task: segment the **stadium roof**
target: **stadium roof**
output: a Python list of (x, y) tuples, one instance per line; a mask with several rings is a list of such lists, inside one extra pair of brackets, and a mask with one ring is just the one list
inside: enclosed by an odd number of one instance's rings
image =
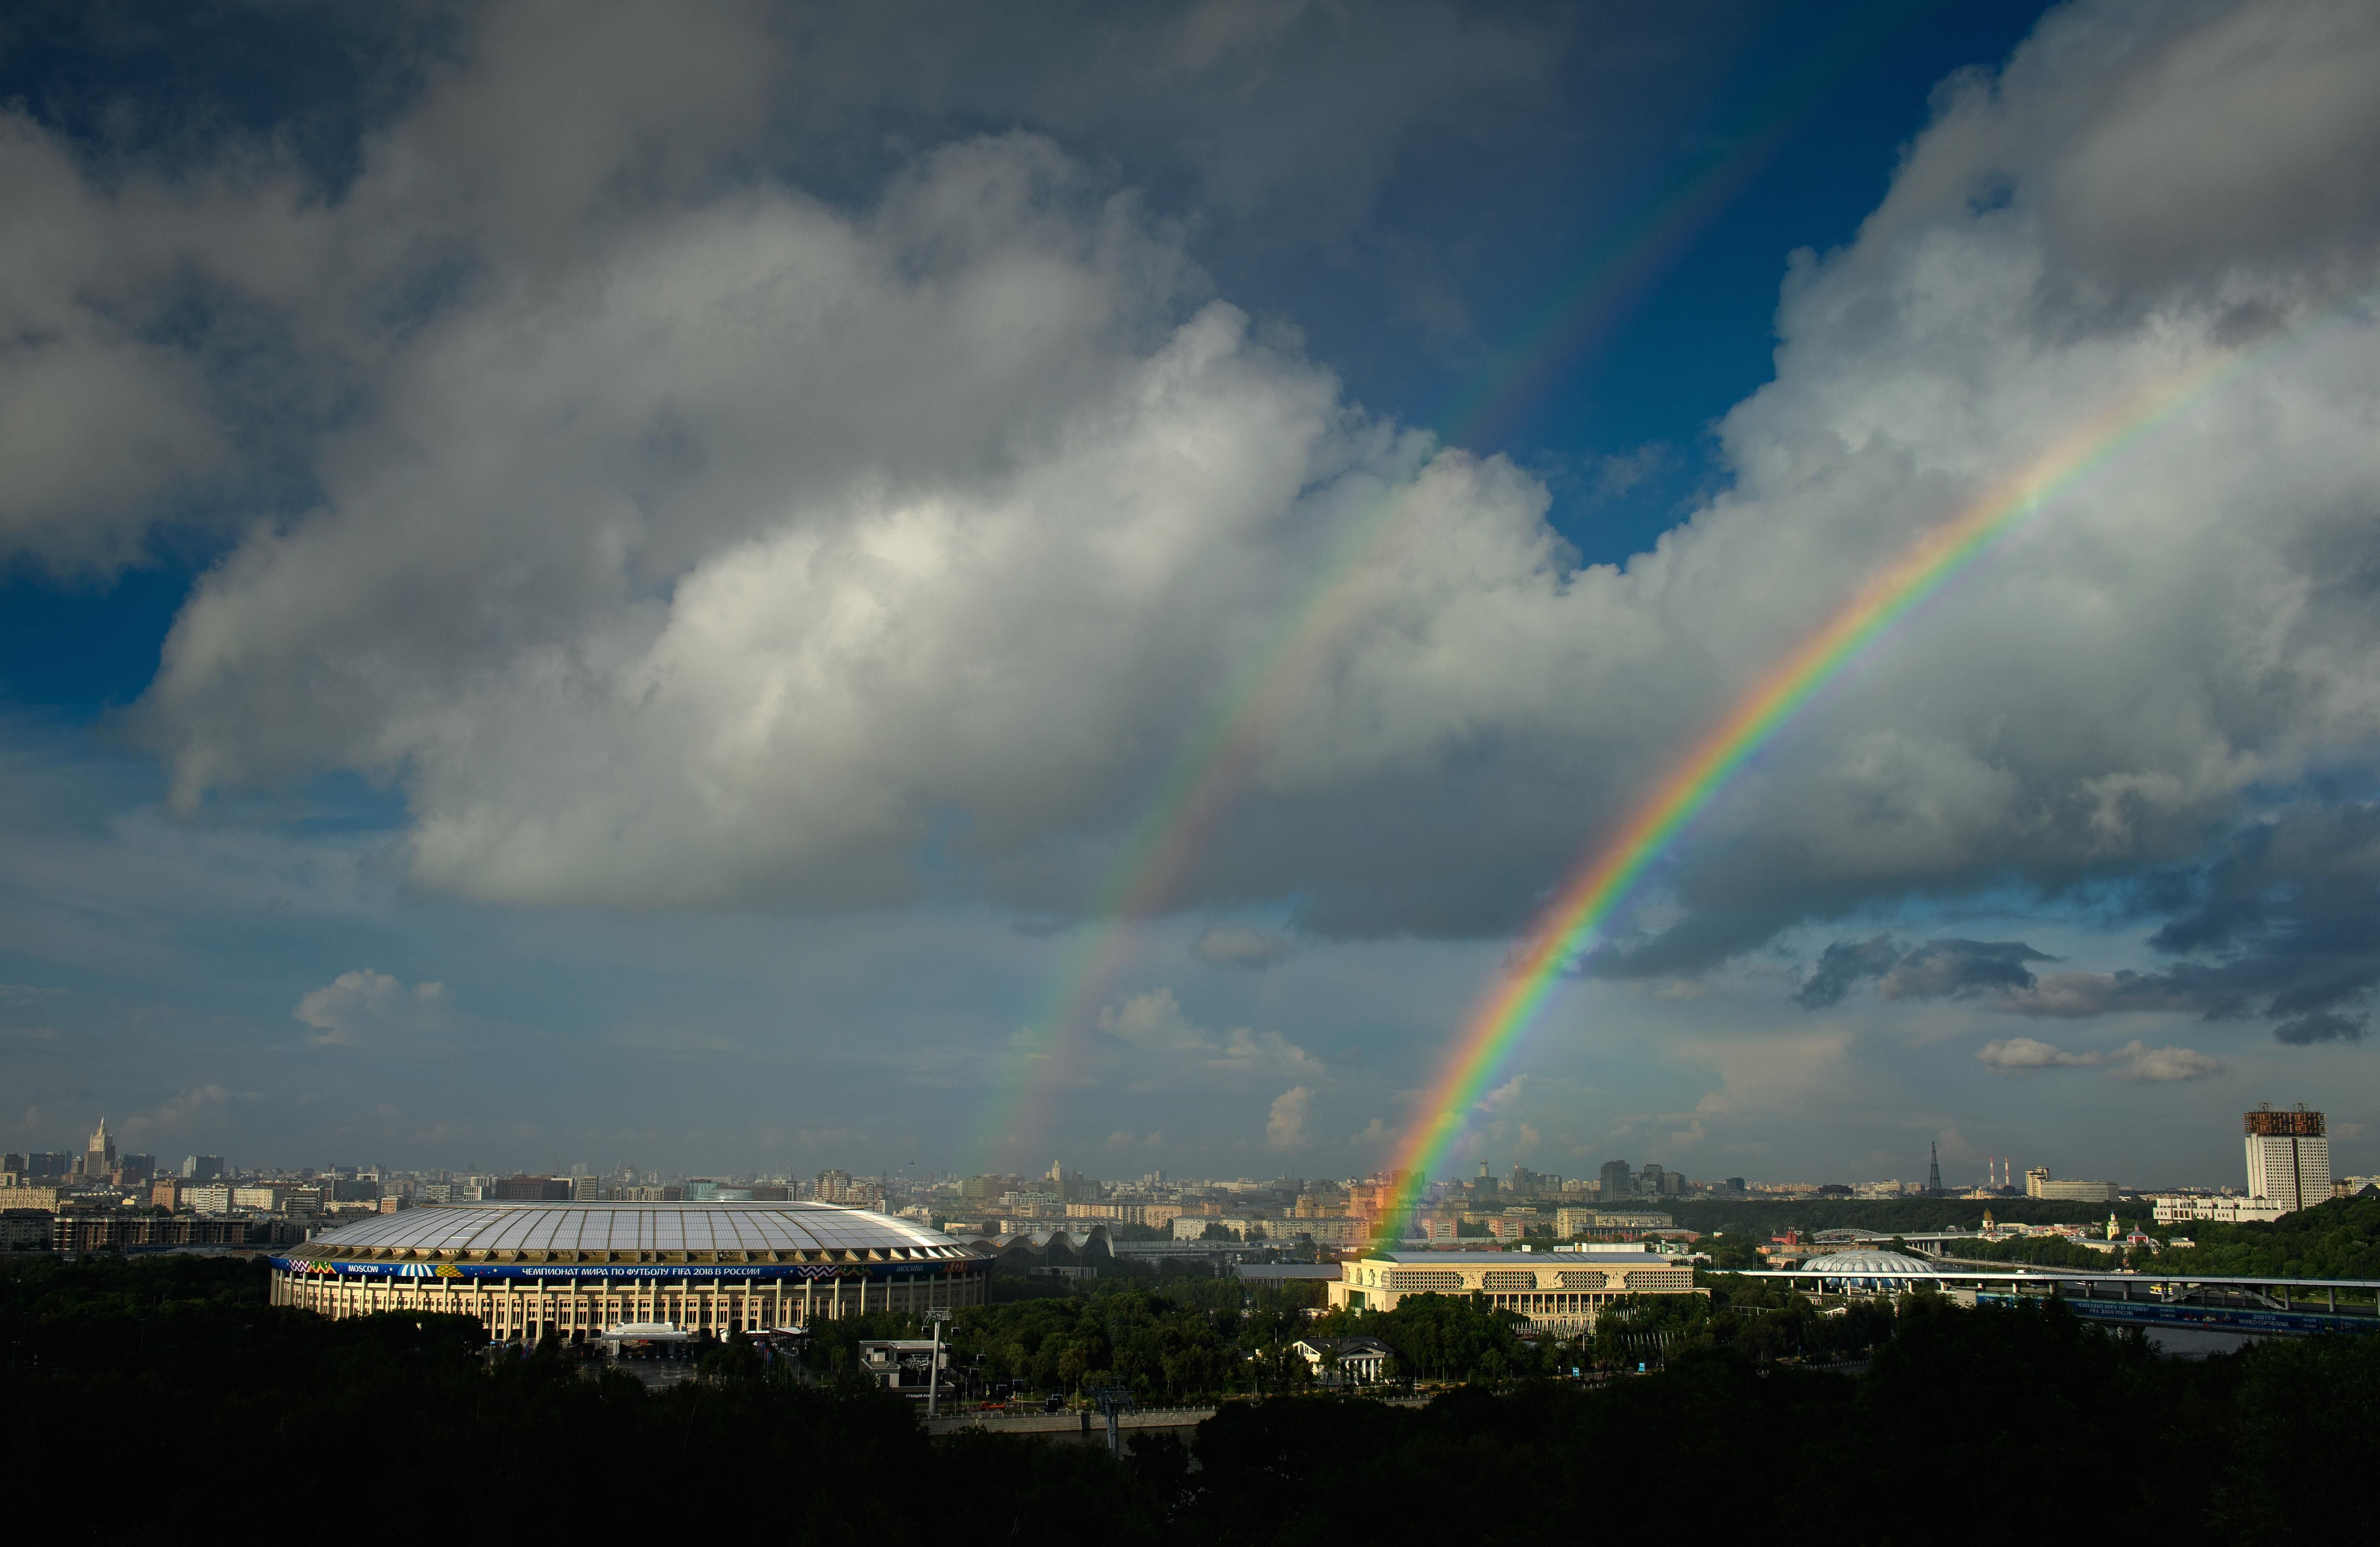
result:
[(602, 1251), (702, 1252), (901, 1249), (905, 1255), (959, 1256), (967, 1249), (947, 1235), (887, 1214), (815, 1202), (615, 1203), (558, 1202), (433, 1204), (338, 1224), (311, 1238), (308, 1246), (343, 1250)]
[(1815, 1274), (1828, 1277), (1914, 1276), (1938, 1276), (1940, 1270), (1935, 1265), (1900, 1253), (1885, 1250), (1864, 1250), (1821, 1256), (1805, 1261), (1798, 1271), (1804, 1275)]

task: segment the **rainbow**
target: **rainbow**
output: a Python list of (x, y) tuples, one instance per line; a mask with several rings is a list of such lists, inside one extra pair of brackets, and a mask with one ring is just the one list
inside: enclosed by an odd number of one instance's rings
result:
[[(1202, 725), (1176, 754), (1085, 913), (1090, 923), (1066, 939), (1035, 1014), (1012, 1039), (996, 1070), (973, 1147), (981, 1163), (1048, 1127), (1046, 1109), (1058, 1089), (1054, 1072), (1121, 978), (1134, 945), (1131, 923), (1161, 909), (1177, 893), (1215, 822), (1243, 784), (1256, 752), (1293, 702), (1309, 667), (1360, 611), (1354, 576), (1400, 531), (1412, 469), (1399, 468), (1390, 492), (1348, 523), (1305, 596), (1229, 684)], [(1506, 420), (1557, 361), (1577, 353), (1751, 181), (1834, 83), (1903, 16), (1881, 4), (1856, 15), (1816, 54), (1816, 65), (1783, 80), (1746, 115), (1751, 127), (1683, 161), (1598, 248), (1580, 276), (1523, 332), (1528, 343), (1493, 361), (1452, 411), (1442, 443), (1463, 445)]]
[(1798, 69), (1782, 75), (1738, 117), (1734, 130), (1713, 135), (1675, 164), (1632, 215), (1609, 229), (1575, 283), (1560, 293), (1520, 333), (1524, 343), (1490, 362), (1447, 419), (1462, 428), (1448, 440), (1460, 444), (1500, 438), (1560, 362), (1585, 352), (1623, 312), (1691, 248), (1712, 221), (1753, 182), (1849, 71), (1919, 13), (1886, 0), (1852, 13)]
[(1390, 473), (1394, 493), (1368, 502), (1342, 531), (1321, 570), (1323, 579), (1232, 679), (1218, 705), (1175, 759), (1129, 836), (1087, 913), (1095, 922), (1065, 942), (1039, 1011), (1016, 1035), (999, 1072), (975, 1148), (982, 1158), (1019, 1139), (1016, 1129), (1040, 1133), (1058, 1081), (1047, 1073), (1118, 981), (1135, 943), (1128, 923), (1160, 908), (1181, 883), (1265, 739), (1293, 705), (1308, 667), (1359, 613), (1364, 589), (1353, 581), (1355, 570), (1385, 551), (1411, 498), (1413, 467), (1399, 466)]
[(1746, 766), (1830, 681), (2030, 518), (2265, 351), (2244, 357), (2216, 356), (2137, 393), (2078, 428), (2015, 475), (1995, 484), (1866, 580), (1835, 614), (1804, 636), (1731, 704), (1599, 845), (1589, 850), (1541, 910), (1524, 944), (1474, 1008), (1418, 1107), (1419, 1114), (1390, 1165), (1403, 1188), (1385, 1224), (1399, 1221), (1415, 1206), (1431, 1171), (1442, 1165), (1492, 1083), (1574, 962), (1658, 859)]

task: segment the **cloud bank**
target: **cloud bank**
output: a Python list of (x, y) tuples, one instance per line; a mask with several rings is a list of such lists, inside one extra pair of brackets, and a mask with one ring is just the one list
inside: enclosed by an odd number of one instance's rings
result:
[[(2054, 14), (2001, 71), (1955, 80), (1854, 243), (1793, 260), (1779, 306), (1776, 378), (1719, 424), (1729, 484), (1627, 565), (1582, 565), (1548, 524), (1542, 483), (1370, 412), (1294, 339), (1215, 295), (1179, 221), (1066, 143), (1102, 106), (1027, 132), (928, 141), (859, 192), (761, 152), (788, 131), (772, 104), (800, 54), (755, 13), (610, 11), (556, 33), (517, 7), (486, 12), (330, 197), (267, 157), (104, 180), (19, 116), (7, 121), (6, 177), (51, 234), (4, 281), (30, 347), (0, 360), (0, 402), (42, 405), (0, 511), (0, 543), (71, 566), (136, 551), (167, 494), (222, 483), (237, 535), (179, 616), (134, 727), (168, 762), (179, 804), (356, 769), (403, 792), (405, 863), (417, 888), (500, 905), (653, 908), (880, 907), (931, 890), (928, 849), (999, 905), (1063, 918), (1089, 905), (1153, 797), (1288, 617), (1307, 620), (1228, 803), (1165, 905), (1287, 904), (1317, 937), (1505, 932), (1719, 713), (1876, 566), (2070, 432), (2173, 373), (2295, 337), (2075, 483), (1780, 737), (1661, 875), (1663, 910), (1628, 921), (1595, 971), (1694, 973), (1795, 923), (1917, 895), (2136, 883), (2172, 969), (2106, 980), (2050, 972), (2019, 942), (1829, 952), (1803, 997), (1974, 998), (2051, 1017), (2157, 1005), (2273, 1018), (2285, 1042), (2359, 1037), (2374, 985), (2368, 793), (2320, 783), (2380, 737), (2380, 615), (2369, 556), (2380, 497), (2380, 330), (2356, 301), (2380, 274), (2380, 205), (2363, 175), (2380, 143), (2380, 20), (2367, 6), (2295, 0), (2259, 6), (2082, 5)], [(171, 354), (135, 324), (196, 274), (209, 319), (247, 318), (327, 414), (226, 395), (204, 343)], [(1170, 31), (1160, 73), (1225, 72), (1274, 22), (1209, 6)], [(1515, 30), (1447, 22), (1448, 103), (1527, 77)], [(1254, 208), (1281, 189), (1251, 141), (1216, 149), (1202, 186)], [(304, 464), (303, 497), (276, 503), (225, 472), (263, 437)], [(1371, 177), (1427, 104), (1359, 137)], [(123, 457), (88, 457), (97, 402), (119, 421)], [(1225, 933), (1203, 957), (1261, 964)]]

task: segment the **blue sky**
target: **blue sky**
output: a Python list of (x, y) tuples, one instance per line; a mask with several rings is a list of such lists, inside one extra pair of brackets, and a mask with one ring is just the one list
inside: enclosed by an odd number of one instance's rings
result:
[[(1383, 1163), (1446, 1044), (1562, 871), (1761, 669), (1879, 564), (2075, 425), (2192, 364), (2290, 339), (2090, 479), (1812, 706), (1672, 851), (1474, 1114), (1463, 1156), (1582, 1174), (1616, 1156), (1714, 1175), (1861, 1181), (2002, 1157), (2135, 1183), (2236, 1181), (2235, 1114), (2260, 1100), (2325, 1104), (2343, 1169), (2367, 1170), (2374, 817), (2374, 26), (2352, 6), (1453, 6), (1031, 8), (1011, 28), (937, 6), (598, 7), (565, 27), (533, 6), (385, 10), (364, 21), (233, 5), (173, 17), (35, 8), (0, 35), (0, 183), (31, 238), (0, 267), (0, 1142), (56, 1148), (104, 1110), (135, 1146), (272, 1162), (715, 1170), (1012, 1166), (1348, 1175)], [(1239, 737), (1208, 818), (1099, 977), (1069, 998), (1069, 945), (1100, 931), (1136, 825), (1220, 715)]]

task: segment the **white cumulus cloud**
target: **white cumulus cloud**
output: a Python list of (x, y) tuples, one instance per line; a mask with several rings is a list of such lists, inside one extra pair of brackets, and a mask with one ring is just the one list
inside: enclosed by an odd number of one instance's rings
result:
[(408, 988), (397, 979), (367, 968), (342, 973), (329, 984), (304, 994), (293, 1011), (294, 1017), (314, 1030), (310, 1040), (318, 1044), (353, 1045), (392, 1037), (403, 1037), (443, 1029), (450, 1022), (450, 998), (443, 982), (424, 981)]
[(1283, 1091), (1271, 1102), (1267, 1125), (1267, 1142), (1274, 1150), (1293, 1149), (1305, 1142), (1308, 1117), (1315, 1092), (1303, 1085)]

